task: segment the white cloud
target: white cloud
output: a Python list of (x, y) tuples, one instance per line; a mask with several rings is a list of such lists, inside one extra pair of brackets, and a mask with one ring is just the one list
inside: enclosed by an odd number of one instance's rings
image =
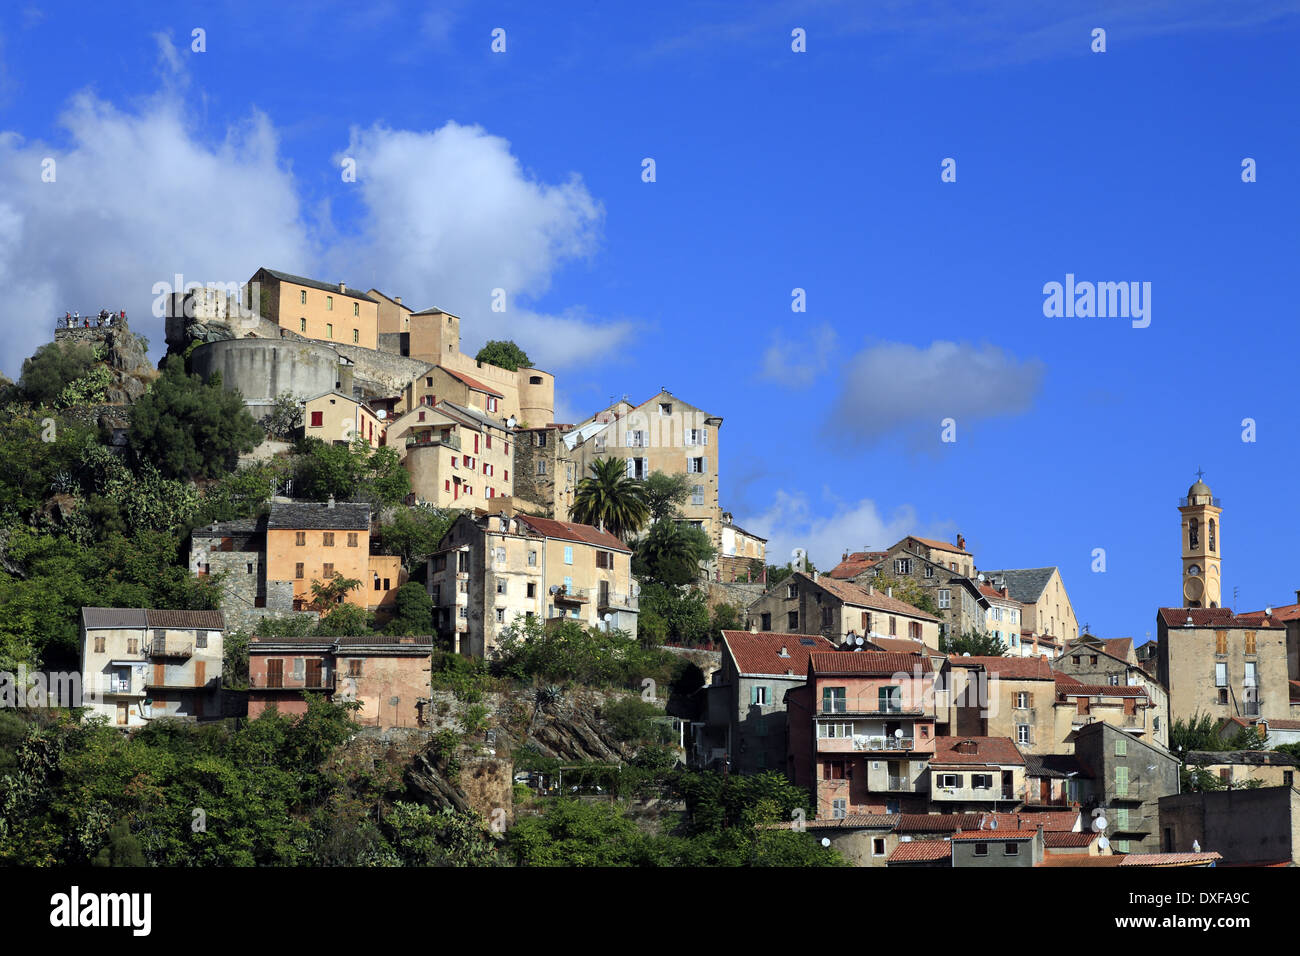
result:
[[(575, 173), (559, 184), (546, 184), (525, 172), (506, 140), (477, 127), (450, 122), (432, 133), (374, 127), (353, 131), (347, 155), (356, 159), (358, 184), (369, 212), (358, 245), (334, 250), (339, 269), (359, 266), (362, 275), (375, 275), (378, 287), (420, 307), (437, 306), (461, 316), (465, 352), (490, 338), (513, 338), (541, 368), (566, 367), (612, 350), (632, 329), (628, 321), (596, 321), (575, 308), (558, 315), (541, 313), (528, 305), (548, 290), (554, 274), (563, 264), (590, 256), (597, 246), (604, 211)], [(505, 290), (506, 312), (492, 311), (495, 289)]]
[[(67, 136), (64, 144), (28, 143), (12, 132), (0, 132), (0, 279), (7, 291), (8, 304), (0, 365), (14, 373), (22, 359), (51, 338), (55, 317), (72, 310), (126, 309), (134, 329), (151, 338), (155, 355), (162, 349), (162, 322), (151, 315), (153, 284), (181, 273), (194, 281), (244, 281), (260, 264), (305, 262), (310, 253), (293, 178), (279, 163), (277, 137), (266, 117), (258, 113), (209, 141), (173, 95), (160, 95), (129, 113), (87, 93), (75, 96), (60, 121)], [(41, 181), (44, 159), (54, 159), (54, 182)]]
[(828, 571), (839, 563), (845, 551), (882, 550), (910, 533), (945, 538), (951, 528), (945, 524), (932, 524), (920, 529), (915, 509), (910, 504), (898, 507), (885, 515), (872, 499), (846, 501), (827, 495), (815, 514), (807, 495), (801, 492), (790, 493), (782, 489), (777, 491), (767, 511), (738, 520), (743, 528), (768, 539), (767, 562), (780, 566), (790, 560), (793, 549), (802, 547), (819, 570)]
[(924, 348), (904, 343), (878, 343), (857, 353), (846, 363), (843, 386), (834, 404), (829, 428), (871, 441), (898, 430), (913, 437), (931, 435), (936, 443), (940, 440), (942, 418), (956, 419), (959, 441), (964, 426), (990, 417), (1019, 414), (1029, 409), (1041, 386), (1045, 366), (1037, 359), (1022, 360), (995, 345), (936, 341)]
[(837, 345), (837, 335), (831, 326), (823, 324), (810, 330), (805, 339), (793, 342), (780, 331), (774, 332), (772, 344), (764, 351), (761, 379), (794, 388), (805, 388), (826, 372), (829, 360)]

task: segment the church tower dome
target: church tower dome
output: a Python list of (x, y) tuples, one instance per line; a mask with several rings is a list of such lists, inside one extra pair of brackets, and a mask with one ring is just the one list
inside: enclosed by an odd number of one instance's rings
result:
[(1186, 497), (1180, 499), (1181, 529), (1182, 589), (1183, 607), (1221, 607), (1221, 578), (1220, 525), (1221, 513), (1220, 500), (1214, 497), (1210, 487), (1202, 481), (1203, 472), (1197, 471), (1198, 480), (1189, 487)]

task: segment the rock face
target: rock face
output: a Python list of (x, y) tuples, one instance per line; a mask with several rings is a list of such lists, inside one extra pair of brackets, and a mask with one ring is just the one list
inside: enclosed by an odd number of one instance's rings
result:
[(524, 741), (544, 756), (566, 760), (614, 763), (629, 760), (634, 754), (634, 749), (616, 739), (606, 726), (594, 716), (606, 699), (604, 695), (593, 692), (584, 692), (563, 698), (555, 703), (543, 703), (536, 706)]

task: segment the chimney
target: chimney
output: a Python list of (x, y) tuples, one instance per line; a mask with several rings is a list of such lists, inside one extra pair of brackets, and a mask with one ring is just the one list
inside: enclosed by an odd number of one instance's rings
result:
[(758, 626), (756, 621), (750, 620), (749, 631), (752, 635), (758, 633)]
[(1297, 603), (1300, 604), (1300, 589), (1296, 590)]
[(890, 585), (886, 590), (886, 596), (891, 598), (893, 597), (892, 593), (893, 589)]
[(813, 581), (816, 582), (818, 581), (819, 573), (818, 571), (814, 570), (811, 576)]
[(789, 656), (788, 650), (786, 645), (782, 645), (781, 650), (779, 656), (783, 658), (788, 658)]
[(338, 288), (340, 293), (346, 293), (347, 289), (345, 283), (339, 281)]
[(866, 588), (868, 595), (874, 595), (874, 584), (869, 583)]
[(394, 299), (394, 300), (396, 304), (401, 305), (402, 303), (402, 297), (397, 295)]
[(957, 548), (960, 550), (965, 550), (965, 540), (964, 536), (958, 533), (956, 537)]
[(332, 492), (329, 496), (326, 506), (327, 508), (331, 509), (335, 508), (335, 498)]
[[(848, 561), (848, 553), (846, 550), (843, 554), (842, 561)], [(1297, 597), (1299, 603), (1300, 601), (1300, 590), (1297, 590)]]

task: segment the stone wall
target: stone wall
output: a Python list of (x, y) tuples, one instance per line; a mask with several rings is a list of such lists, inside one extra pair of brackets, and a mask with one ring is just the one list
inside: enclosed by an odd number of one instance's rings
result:
[(347, 344), (335, 344), (328, 346), (353, 363), (354, 382), (377, 394), (390, 395), (401, 393), (415, 379), (425, 374), (432, 365), (424, 361), (390, 353)]
[(341, 382), (338, 355), (332, 347), (321, 343), (246, 338), (211, 342), (197, 347), (191, 354), (191, 367), (206, 380), (215, 372), (221, 372), (224, 387), (231, 391), (238, 388), (255, 419), (269, 410), (278, 395), (286, 391), (303, 400), (351, 383)]
[(737, 606), (743, 611), (766, 592), (766, 585), (761, 583), (725, 582), (710, 581), (708, 585), (707, 592), (707, 603), (710, 609), (714, 608), (720, 604), (731, 604)]

